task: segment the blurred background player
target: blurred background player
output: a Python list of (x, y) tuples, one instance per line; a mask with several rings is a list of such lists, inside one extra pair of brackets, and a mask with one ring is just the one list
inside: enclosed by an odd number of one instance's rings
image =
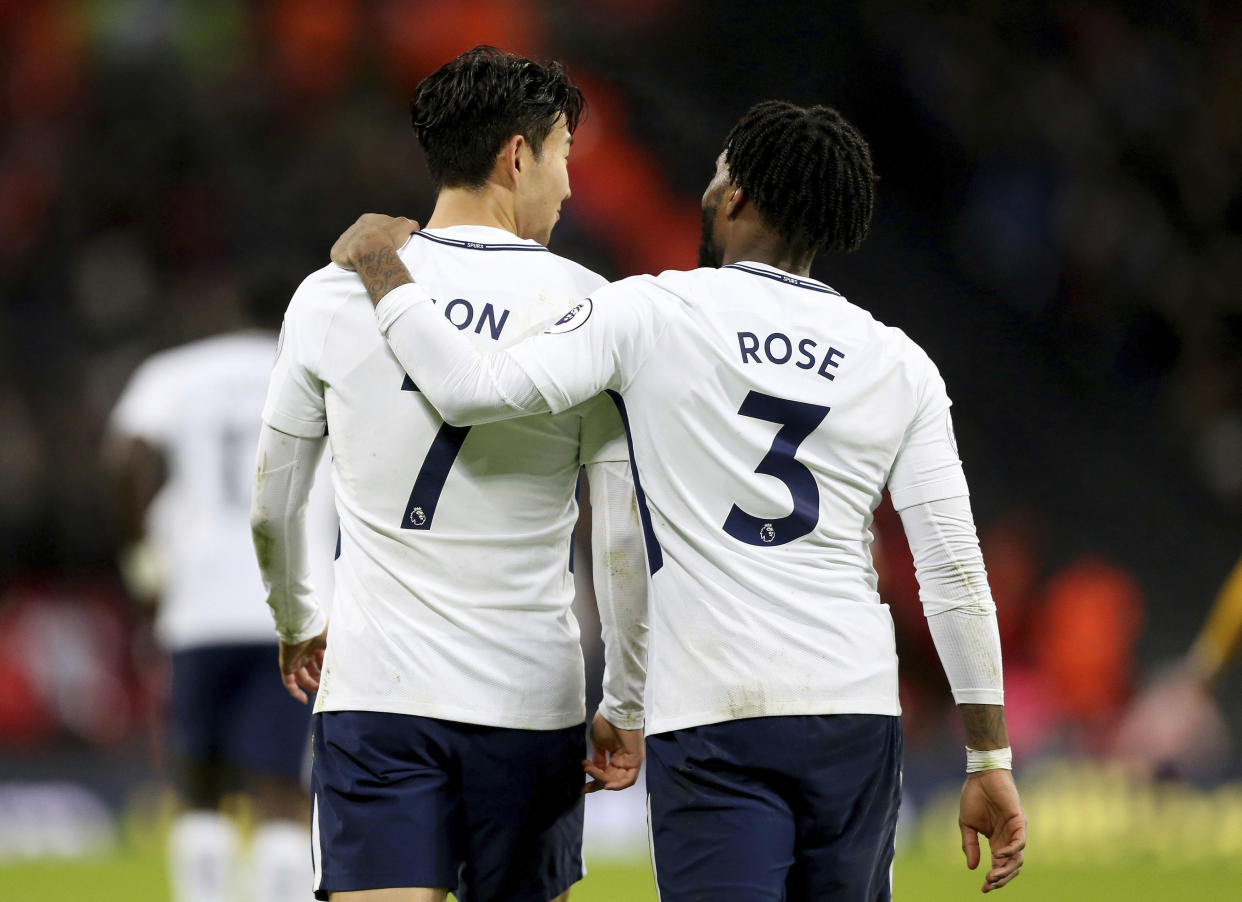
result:
[[(615, 407), (601, 396), (563, 414), (463, 428), (442, 421), (384, 343), (359, 276), (331, 264), (306, 278), (290, 304), (264, 415), (252, 521), (255, 545), (282, 641), (282, 667), (291, 692), (318, 687), (314, 731), (312, 843), (317, 898), (443, 899), (451, 889), (462, 902), (549, 902), (582, 877), (584, 662), (572, 601), (571, 545), (579, 471), (585, 465), (592, 499), (594, 578), (605, 643), (604, 698), (593, 726), (595, 787), (619, 789), (635, 782), (642, 754), (646, 579), (624, 431)], [(585, 100), (561, 69), (481, 46), (452, 60), (421, 82), (411, 108), (413, 124), (439, 192), (427, 229), (402, 247), (401, 256), (443, 301), (443, 315), (480, 349), (508, 346), (605, 282), (599, 276), (545, 248), (569, 195), (568, 155)], [(331, 445), (342, 536), (331, 630), (315, 599), (304, 555), (301, 507), (326, 434)]]
[(1221, 767), (1229, 746), (1228, 730), (1214, 697), (1219, 683), (1242, 646), (1242, 559), (1229, 574), (1216, 597), (1202, 627), (1185, 657), (1158, 677), (1150, 687), (1140, 694), (1122, 721), (1117, 735), (1115, 753), (1163, 777), (1178, 774), (1193, 776), (1211, 775)]
[[(122, 569), (134, 598), (154, 603), (154, 641), (170, 655), (171, 681), (165, 705), (169, 760), (181, 807), (172, 824), (168, 841), (169, 874), (174, 902), (233, 902), (237, 900), (302, 900), (310, 898), (306, 877), (310, 862), (305, 837), (309, 804), (303, 776), (308, 754), (309, 710), (283, 693), (274, 666), (276, 642), (250, 540), (248, 517), (252, 474), (263, 400), (278, 343), (270, 325), (280, 317), (273, 300), (284, 295), (273, 279), (253, 284), (245, 311), (224, 307), (209, 314), (222, 317), (220, 334), (152, 355), (132, 376), (111, 415), (104, 453), (123, 542)], [(310, 554), (324, 598), (330, 598), (335, 518), (328, 479), (319, 478), (314, 494)], [(235, 819), (220, 811), (225, 794), (243, 792), (252, 800), (255, 825), (247, 857)]]
[(925, 614), (965, 730), (967, 778), (961, 790), (959, 825), (968, 868), (980, 863), (979, 833), (989, 837), (991, 860), (982, 891), (1004, 887), (1022, 867), (1027, 825), (1014, 782), (1004, 715), (999, 635), (943, 380), (923, 349), (808, 274), (816, 252), (856, 250), (870, 227), (875, 181), (869, 147), (836, 110), (770, 101), (752, 107), (729, 133), (704, 196), (700, 270), (630, 278), (595, 291), (540, 335), (485, 356), (441, 321), (446, 311), (412, 279), (393, 247), (404, 239), (402, 223), (364, 217), (333, 248), (333, 259), (357, 266), (393, 352), (445, 416), (461, 425), (568, 408), (604, 390), (613, 395), (629, 432), (652, 577), (647, 783), (655, 876), (664, 902), (699, 900), (888, 900), (900, 793), (902, 739), (892, 618), (879, 599), (870, 551), (872, 516), (887, 486), (913, 552)]

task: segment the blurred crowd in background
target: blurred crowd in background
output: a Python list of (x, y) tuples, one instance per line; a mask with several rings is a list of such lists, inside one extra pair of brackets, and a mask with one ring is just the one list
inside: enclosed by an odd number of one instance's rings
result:
[[(102, 750), (122, 772), (157, 757), (159, 662), (143, 656), (115, 569), (116, 540), (102, 492), (98, 453), (105, 418), (132, 369), (151, 352), (231, 327), (244, 300), (262, 297), (278, 309), (358, 213), (374, 210), (426, 219), (434, 197), (405, 110), (416, 83), (441, 63), (479, 42), (565, 63), (591, 104), (571, 159), (572, 195), (551, 246), (610, 277), (695, 265), (700, 197), (730, 124), (753, 102), (771, 97), (837, 106), (869, 138), (881, 180), (873, 234), (859, 254), (818, 260), (814, 274), (925, 346), (946, 377), (1002, 629), (1011, 733), (1018, 758), (1101, 752), (1121, 710), (1148, 674), (1185, 649), (1242, 543), (1242, 8), (1229, 2), (1200, 2), (841, 4), (572, 0), (0, 0), (0, 772), (37, 773), (52, 749)], [(881, 587), (899, 625), (911, 774), (959, 774), (948, 690), (929, 642), (898, 518), (883, 507), (876, 521)], [(1213, 773), (1239, 773), (1236, 753)]]

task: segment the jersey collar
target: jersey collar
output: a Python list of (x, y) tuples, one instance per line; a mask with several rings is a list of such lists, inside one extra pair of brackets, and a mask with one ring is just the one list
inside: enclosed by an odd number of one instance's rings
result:
[(766, 264), (748, 261), (743, 261), (738, 263), (730, 264), (722, 268), (737, 270), (817, 292), (830, 294), (839, 297), (843, 296), (834, 289), (818, 281), (796, 277), (782, 270)]
[(510, 250), (516, 251), (548, 252), (546, 247), (530, 239), (522, 239), (505, 230), (493, 227), (477, 225), (461, 225), (443, 228), (419, 230), (414, 236), (439, 244), (467, 250), (492, 251)]

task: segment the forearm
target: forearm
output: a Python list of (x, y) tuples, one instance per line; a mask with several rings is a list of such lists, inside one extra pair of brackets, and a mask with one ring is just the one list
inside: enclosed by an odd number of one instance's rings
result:
[(643, 697), (646, 671), (648, 626), (647, 611), (647, 577), (643, 537), (638, 519), (630, 468), (627, 462), (608, 462), (588, 466), (588, 475), (592, 512), (592, 554), (594, 585), (602, 630), (605, 664), (600, 712), (612, 725), (621, 729), (641, 729), (644, 724)]
[(375, 310), (380, 328), (396, 358), (447, 423), (460, 426), (468, 426), (537, 413), (548, 412), (549, 408), (531, 379), (503, 350), (484, 356), (444, 317), (434, 301), (417, 285), (410, 284), (387, 294)]
[(963, 496), (911, 506), (900, 513), (911, 548), (928, 625), (957, 704), (994, 707), (1003, 704), (1003, 676), (1000, 643), (995, 611), (967, 497)]
[(965, 734), (966, 745), (969, 749), (980, 750), (1004, 749), (1009, 746), (1003, 706), (978, 704), (958, 704), (958, 710)]
[(324, 440), (292, 437), (264, 424), (260, 437), (250, 519), (253, 540), (260, 571), (279, 639), (292, 646), (322, 633), (327, 619), (311, 586), (305, 513), (317, 463), (322, 452)]
[(412, 279), (408, 270), (387, 238), (379, 238), (369, 244), (366, 250), (360, 251), (355, 258), (356, 270), (363, 281), (372, 303), (376, 305), (392, 290), (402, 285), (411, 283)]

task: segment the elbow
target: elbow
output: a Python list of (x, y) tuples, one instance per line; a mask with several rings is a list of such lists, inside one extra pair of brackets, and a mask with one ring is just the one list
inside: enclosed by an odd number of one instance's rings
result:
[(453, 400), (441, 404), (433, 401), (434, 406), (446, 425), (461, 428), (466, 428), (493, 421), (495, 419), (488, 408), (459, 401)]
[(454, 405), (450, 405), (438, 410), (446, 425), (459, 428), (467, 428), (478, 424), (484, 421), (475, 417), (470, 409)]
[(249, 513), (249, 522), (252, 533), (269, 530), (273, 519), (267, 505), (263, 503), (260, 490), (261, 486), (256, 484), (252, 497)]

